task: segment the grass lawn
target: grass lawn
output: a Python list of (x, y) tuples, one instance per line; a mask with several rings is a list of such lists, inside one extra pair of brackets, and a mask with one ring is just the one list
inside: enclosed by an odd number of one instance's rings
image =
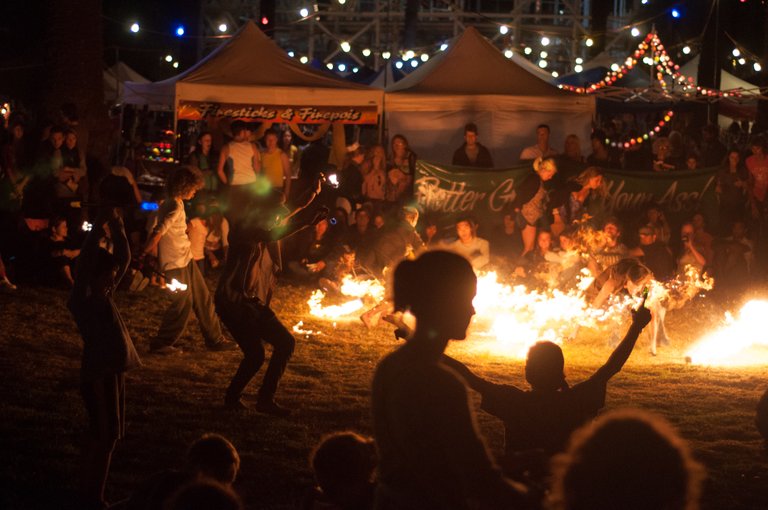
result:
[[(127, 383), (128, 437), (117, 446), (108, 486), (108, 499), (116, 501), (127, 496), (141, 479), (156, 471), (180, 465), (189, 442), (208, 430), (221, 433), (233, 440), (243, 460), (237, 487), (248, 508), (294, 508), (312, 481), (306, 458), (322, 434), (346, 428), (370, 434), (369, 387), (376, 361), (397, 346), (389, 326), (368, 331), (358, 322), (325, 322), (306, 318), (308, 289), (280, 286), (273, 307), (289, 327), (303, 319), (306, 328), (323, 334), (297, 337), (297, 349), (279, 389), (278, 401), (296, 409), (291, 419), (274, 418), (251, 412), (240, 416), (226, 412), (222, 405), (223, 392), (240, 359), (240, 352), (208, 353), (204, 348), (196, 324), (192, 321), (182, 341), (188, 352), (168, 358), (147, 355), (149, 338), (156, 330), (168, 296), (152, 288), (139, 295), (119, 294), (118, 302), (145, 365), (129, 373)], [(65, 307), (65, 291), (23, 288), (13, 293), (0, 293), (0, 380), (2, 384), (0, 448), (4, 460), (0, 465), (0, 509), (67, 508), (75, 485), (79, 435), (85, 423), (85, 413), (77, 390), (81, 340)], [(684, 349), (718, 324), (725, 309), (712, 298), (704, 298), (668, 315), (668, 325), (673, 344), (654, 358), (647, 354), (648, 340), (643, 336), (623, 371), (610, 382), (607, 408), (632, 406), (655, 411), (668, 419), (692, 445), (696, 457), (706, 466), (709, 475), (702, 504), (705, 509), (768, 509), (768, 454), (754, 426), (754, 408), (759, 397), (768, 387), (768, 367), (720, 369), (685, 365)], [(522, 361), (479, 352), (473, 340), (451, 346), (449, 352), (480, 374), (493, 380), (524, 386)], [(609, 352), (600, 333), (582, 329), (576, 340), (564, 347), (568, 379), (572, 384), (585, 378), (606, 360)], [(479, 411), (478, 421), (492, 451), (501, 452), (503, 432), (501, 422)], [(255, 397), (256, 383), (248, 390), (251, 400)]]

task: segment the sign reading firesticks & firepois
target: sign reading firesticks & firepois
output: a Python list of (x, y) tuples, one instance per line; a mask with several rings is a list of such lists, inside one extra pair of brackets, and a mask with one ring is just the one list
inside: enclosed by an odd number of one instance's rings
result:
[[(532, 171), (530, 164), (506, 169), (483, 170), (434, 164), (419, 160), (416, 164), (416, 171), (414, 191), (416, 201), (423, 211), (443, 215), (447, 217), (470, 214), (483, 224), (499, 224), (507, 206), (515, 197), (517, 188)], [(606, 192), (595, 207), (608, 215), (626, 216), (643, 210), (653, 204), (661, 206), (673, 220), (682, 220), (697, 211), (703, 212), (713, 222), (717, 214), (717, 199), (715, 191), (717, 178), (717, 169), (699, 169), (701, 170), (658, 173), (643, 171), (629, 171), (603, 170)]]
[(178, 119), (183, 120), (201, 120), (213, 117), (236, 119), (251, 121), (269, 121), (285, 123), (307, 123), (316, 124), (321, 123), (374, 124), (378, 123), (378, 115), (376, 106), (344, 107), (325, 106), (321, 107), (307, 106), (242, 104), (230, 104), (209, 102), (187, 101), (181, 101), (178, 110)]

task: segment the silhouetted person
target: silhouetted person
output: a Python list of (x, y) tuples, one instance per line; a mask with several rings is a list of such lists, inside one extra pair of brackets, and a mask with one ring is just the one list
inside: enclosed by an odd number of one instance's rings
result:
[(374, 476), (376, 465), (376, 449), (373, 440), (359, 435), (353, 432), (337, 432), (323, 438), (311, 455), (310, 461), (318, 487), (305, 506), (306, 510), (369, 510), (373, 508), (375, 483)]
[[(88, 414), (89, 424), (82, 453), (81, 489), (83, 498), (82, 509), (98, 508), (104, 507), (104, 488), (116, 440), (123, 438), (125, 430), (125, 372), (141, 364), (128, 331), (113, 298), (113, 294), (130, 264), (130, 251), (119, 210), (103, 207), (94, 221), (93, 230), (86, 236), (79, 259), (73, 287), (68, 304), (84, 342), (80, 375), (80, 390)], [(109, 238), (113, 247), (112, 254), (99, 245), (105, 238)]]
[(665, 420), (649, 413), (636, 410), (621, 410), (607, 413), (592, 426), (586, 426), (574, 434), (568, 451), (554, 463), (552, 490), (553, 510), (695, 510), (699, 508), (700, 491), (704, 470), (693, 458), (686, 443)]
[(472, 301), (476, 293), (477, 280), (469, 262), (459, 255), (442, 251), (425, 252), (415, 261), (404, 260), (396, 267), (394, 279), (395, 310), (408, 311), (416, 317), (417, 325), (412, 337), (401, 347), (380, 362), (374, 375), (372, 397), (374, 435), (379, 449), (379, 484), (376, 495), (376, 507), (382, 509), (421, 508), (466, 509), (480, 502), (484, 508), (520, 508), (526, 505), (525, 488), (505, 479), (490, 457), (478, 432), (463, 381), (440, 361), (449, 339), (463, 340), (474, 310)]
[(531, 390), (527, 391), (511, 385), (495, 384), (476, 375), (460, 362), (446, 356), (445, 362), (465, 379), (470, 387), (482, 394), (482, 409), (502, 420), (505, 425), (505, 453), (504, 466), (507, 472), (519, 474), (529, 471), (529, 476), (535, 479), (545, 476), (548, 457), (563, 450), (572, 432), (589, 420), (593, 419), (604, 406), (608, 381), (620, 371), (631, 354), (640, 333), (651, 318), (650, 311), (642, 305), (632, 315), (632, 323), (625, 337), (610, 356), (607, 362), (588, 379), (571, 387), (566, 383), (563, 351), (557, 344), (547, 341), (538, 342), (529, 349), (525, 368), (526, 379), (531, 386)]
[(210, 480), (201, 480), (193, 483), (183, 488), (176, 494), (172, 498), (166, 506), (164, 510), (242, 510), (243, 506), (238, 496), (232, 489)]
[(174, 469), (162, 471), (145, 480), (126, 503), (125, 510), (164, 510), (171, 497), (181, 488), (200, 480), (210, 480), (229, 488), (235, 480), (239, 470), (240, 459), (237, 451), (230, 441), (218, 434), (204, 434), (192, 444), (188, 452), (183, 469), (179, 470)]
[(465, 125), (464, 135), (465, 143), (455, 150), (451, 164), (455, 165), (468, 167), (489, 168), (493, 168), (493, 161), (490, 152), (485, 146), (478, 142), (478, 129), (475, 123), (469, 123)]
[[(243, 220), (232, 226), (230, 233), (228, 257), (215, 294), (216, 310), (224, 323), (243, 352), (244, 356), (226, 392), (224, 405), (233, 409), (242, 409), (246, 407), (240, 400), (243, 391), (262, 366), (265, 359), (264, 342), (273, 345), (273, 352), (259, 392), (256, 407), (258, 411), (270, 414), (284, 416), (291, 412), (273, 401), (279, 381), (294, 350), (295, 340), (290, 332), (280, 321), (270, 307), (270, 303), (277, 273), (281, 270), (281, 259), (278, 241), (306, 227), (307, 223), (292, 221), (293, 216), (308, 206), (321, 189), (319, 180), (314, 191), (307, 194), (302, 204), (293, 211), (289, 211), (283, 204), (284, 200), (282, 193), (274, 191), (266, 197), (252, 196)], [(324, 219), (327, 209), (318, 213), (313, 220), (313, 225)]]

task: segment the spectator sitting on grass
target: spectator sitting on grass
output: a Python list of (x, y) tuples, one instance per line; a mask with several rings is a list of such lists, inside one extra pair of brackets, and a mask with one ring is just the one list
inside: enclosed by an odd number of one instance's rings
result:
[(636, 410), (621, 410), (607, 413), (594, 424), (585, 426), (573, 434), (568, 451), (555, 460), (553, 471), (552, 500), (554, 510), (698, 510), (704, 469), (693, 459), (687, 444), (665, 420), (649, 413)]
[(49, 275), (47, 279), (49, 284), (56, 286), (63, 284), (68, 288), (72, 287), (74, 283), (73, 275), (77, 257), (80, 253), (80, 249), (75, 249), (71, 248), (68, 236), (68, 228), (66, 220), (62, 217), (57, 217), (52, 220), (50, 224), (51, 234), (49, 238), (46, 250), (47, 260), (47, 267), (45, 273)]
[(459, 254), (468, 259), (475, 270), (481, 269), (489, 263), (490, 259), (490, 246), (488, 241), (479, 237), (476, 235), (477, 225), (474, 220), (468, 217), (460, 217), (456, 223), (456, 227), (457, 238), (454, 242), (447, 244), (446, 248)]
[(312, 453), (310, 463), (315, 475), (317, 486), (305, 504), (305, 510), (369, 510), (373, 508), (375, 483), (374, 476), (376, 465), (376, 452), (373, 439), (364, 437), (352, 432), (339, 432), (324, 437)]
[(541, 480), (546, 474), (548, 457), (564, 449), (571, 433), (586, 422), (594, 418), (604, 406), (608, 381), (620, 371), (629, 357), (642, 330), (650, 322), (651, 314), (647, 308), (641, 306), (633, 314), (632, 323), (624, 338), (611, 355), (606, 363), (587, 380), (571, 387), (566, 382), (562, 349), (555, 343), (544, 341), (536, 343), (528, 352), (525, 369), (525, 376), (532, 389), (527, 391), (511, 385), (495, 384), (476, 375), (461, 363), (447, 356), (443, 356), (443, 362), (461, 375), (471, 388), (479, 392), (483, 397), (482, 408), (503, 421), (505, 426), (505, 453), (503, 465), (507, 473), (513, 476), (525, 476), (535, 481)]
[(170, 499), (178, 490), (188, 484), (203, 480), (210, 480), (230, 489), (237, 476), (240, 465), (240, 459), (237, 451), (230, 441), (218, 434), (209, 433), (203, 435), (192, 444), (187, 454), (185, 465), (181, 470), (172, 469), (159, 472), (144, 481), (126, 503), (125, 510), (163, 510)]

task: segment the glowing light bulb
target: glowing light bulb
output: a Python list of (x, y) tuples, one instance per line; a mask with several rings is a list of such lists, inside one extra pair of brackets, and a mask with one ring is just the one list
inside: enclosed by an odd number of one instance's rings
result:
[(415, 68), (416, 67), (419, 65), (419, 61), (415, 59), (414, 59), (410, 61), (411, 66)]
[(182, 37), (185, 33), (185, 29), (184, 26), (180, 25), (176, 28), (175, 32), (178, 37)]
[(756, 72), (760, 72), (762, 69), (761, 64), (757, 62), (756, 61), (753, 65), (754, 71)]
[(574, 66), (574, 70), (577, 74), (578, 73), (582, 72), (583, 68), (582, 66), (577, 64), (578, 65)]
[(443, 43), (442, 45), (441, 43), (440, 49), (441, 51), (445, 51), (448, 47), (448, 45), (447, 43)]
[(345, 72), (346, 70), (346, 65), (342, 63), (337, 66), (337, 67), (340, 72)]
[(326, 65), (327, 69), (332, 70), (334, 69), (334, 67), (333, 63), (327, 63)]
[(540, 58), (545, 59), (548, 57), (548, 53), (545, 51), (541, 51), (540, 54)]
[(506, 49), (508, 50), (505, 50), (504, 54), (507, 59), (512, 58), (513, 54), (513, 51), (510, 49)]
[(686, 45), (686, 46), (682, 48), (682, 52), (687, 55), (690, 54), (691, 50), (691, 48), (690, 47)]
[(499, 31), (501, 35), (506, 35), (509, 31), (509, 27), (505, 25), (501, 25), (499, 28)]
[(130, 31), (133, 33), (138, 33), (140, 30), (140, 26), (138, 22), (133, 22), (130, 27)]
[(413, 50), (409, 50), (405, 52), (404, 57), (405, 60), (409, 60), (414, 58), (415, 54)]
[(421, 55), (420, 58), (422, 62), (427, 62), (429, 59), (430, 58), (428, 54), (425, 53)]
[(542, 68), (542, 69), (547, 67), (548, 63), (547, 61), (542, 59), (538, 63), (539, 67)]
[(342, 41), (340, 44), (341, 49), (342, 49), (345, 53), (350, 51), (351, 50), (351, 46), (349, 42), (345, 41)]
[(559, 77), (559, 73), (556, 71), (554, 71), (551, 73), (554, 78), (555, 78)]
[(402, 61), (398, 61), (395, 63), (395, 67), (398, 69), (402, 69), (403, 67), (403, 63)]
[(735, 57), (739, 57), (741, 54), (739, 49), (738, 48), (734, 48), (732, 51), (732, 55)]
[(225, 23), (221, 23), (218, 27), (219, 32), (224, 33), (228, 31), (228, 25)]
[(616, 72), (619, 71), (620, 67), (618, 64), (614, 63), (610, 66), (610, 67), (612, 71)]
[(300, 16), (303, 18), (307, 17), (309, 14), (309, 10), (306, 8), (301, 8), (299, 12)]
[(382, 58), (386, 60), (390, 59), (391, 55), (392, 54), (388, 51), (384, 51), (382, 54)]
[(173, 62), (172, 67), (176, 69), (179, 67), (179, 62), (177, 61), (175, 62)]
[(631, 30), (631, 34), (633, 37), (637, 37), (640, 35), (640, 31), (637, 27), (633, 27)]
[(532, 49), (531, 47), (527, 47), (524, 49), (524, 53), (527, 55), (530, 55), (532, 53)]
[(548, 46), (550, 43), (551, 42), (549, 38), (545, 36), (541, 38), (541, 42), (542, 46)]
[(583, 64), (583, 59), (580, 57), (579, 57), (575, 59), (575, 63), (578, 64)]
[(309, 60), (307, 56), (303, 56), (299, 59), (302, 64), (304, 64), (308, 63)]
[(368, 48), (366, 48), (362, 50), (362, 55), (366, 57), (369, 57), (371, 54), (371, 50)]
[(173, 60), (172, 54), (171, 56), (170, 54), (165, 56), (165, 61), (169, 63), (171, 63)]
[(594, 44), (594, 42), (592, 38), (588, 38), (587, 40), (586, 38), (585, 45), (588, 47), (592, 47)]
[(289, 57), (293, 58), (294, 56), (295, 58), (295, 54), (294, 51), (288, 51), (287, 53)]

